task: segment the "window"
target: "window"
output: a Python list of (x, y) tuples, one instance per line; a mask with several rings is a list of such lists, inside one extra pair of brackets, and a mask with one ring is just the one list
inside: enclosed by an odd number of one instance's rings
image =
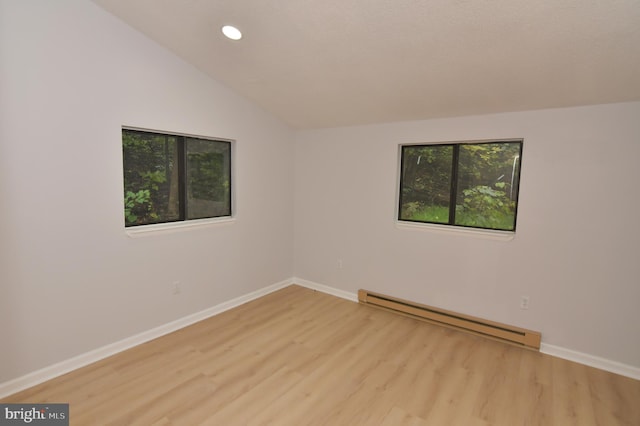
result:
[(515, 231), (522, 146), (522, 140), (510, 140), (472, 143), (454, 143), (427, 145), (405, 145), (401, 147), (401, 168), (398, 219), (404, 221), (432, 223), (497, 230)]
[(124, 198), (125, 226), (129, 227), (133, 226), (227, 216), (231, 216), (231, 142), (174, 134), (159, 133), (123, 128), (122, 135), (124, 182)]

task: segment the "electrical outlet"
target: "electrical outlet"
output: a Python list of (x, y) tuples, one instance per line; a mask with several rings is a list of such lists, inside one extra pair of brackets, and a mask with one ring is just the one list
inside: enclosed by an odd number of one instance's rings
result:
[(343, 263), (342, 259), (338, 259), (337, 261), (337, 265), (338, 269), (342, 269), (343, 267)]
[(522, 297), (521, 295), (520, 308), (524, 310), (530, 309), (529, 308), (529, 300), (530, 302), (529, 296), (523, 295)]
[(172, 284), (171, 288), (173, 296), (181, 293), (181, 283), (178, 281), (174, 281)]

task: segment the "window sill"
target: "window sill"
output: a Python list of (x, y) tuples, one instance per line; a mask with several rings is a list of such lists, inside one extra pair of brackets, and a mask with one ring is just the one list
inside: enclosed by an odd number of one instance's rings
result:
[(192, 220), (139, 226), (125, 229), (126, 235), (131, 238), (136, 238), (160, 234), (170, 233), (204, 227), (228, 225), (235, 223), (237, 218), (233, 217), (223, 217), (221, 218), (212, 218)]
[(456, 226), (432, 224), (430, 223), (421, 223), (402, 221), (396, 220), (396, 228), (408, 230), (416, 230), (453, 235), (466, 235), (479, 238), (501, 241), (512, 241), (515, 237), (515, 232), (511, 231), (503, 231), (468, 228)]

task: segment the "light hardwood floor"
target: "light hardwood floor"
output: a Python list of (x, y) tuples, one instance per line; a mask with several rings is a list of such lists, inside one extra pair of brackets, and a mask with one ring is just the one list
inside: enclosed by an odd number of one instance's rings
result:
[(69, 402), (71, 425), (333, 425), (435, 425), (485, 426), (490, 425), (580, 425), (640, 425), (640, 382), (557, 358), (421, 322), (296, 286), (291, 286), (247, 304), (4, 399), (3, 402)]

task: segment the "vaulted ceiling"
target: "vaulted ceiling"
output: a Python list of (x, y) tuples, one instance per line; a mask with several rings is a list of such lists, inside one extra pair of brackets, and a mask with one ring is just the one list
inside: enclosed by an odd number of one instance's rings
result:
[[(93, 0), (98, 4), (199, 69), (280, 118), (294, 128), (304, 129), (604, 103), (640, 100), (640, 0), (163, 0)], [(219, 30), (226, 23), (242, 29), (243, 37), (239, 42), (226, 39)]]

